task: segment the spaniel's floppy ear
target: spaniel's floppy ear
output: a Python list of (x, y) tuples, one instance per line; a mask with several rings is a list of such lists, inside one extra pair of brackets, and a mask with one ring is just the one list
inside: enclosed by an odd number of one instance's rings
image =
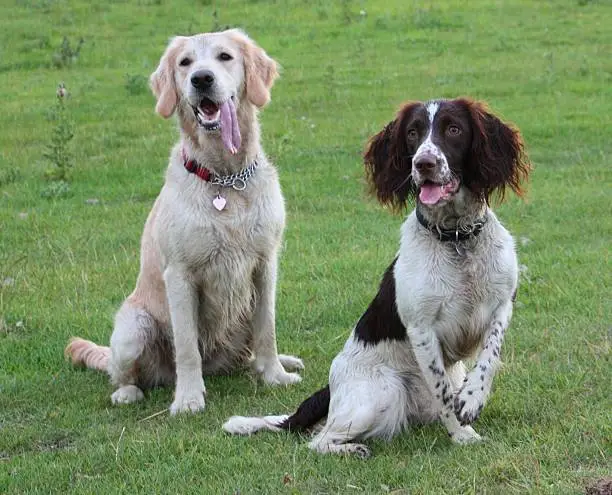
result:
[(156, 108), (156, 112), (165, 118), (169, 118), (175, 111), (178, 101), (178, 92), (176, 86), (174, 75), (174, 68), (176, 64), (176, 57), (178, 52), (185, 42), (186, 37), (177, 36), (171, 40), (160, 60), (159, 64), (157, 68), (150, 77), (150, 86), (157, 100)]
[(464, 180), (470, 189), (483, 197), (488, 201), (492, 194), (496, 193), (500, 201), (503, 200), (506, 187), (510, 187), (518, 196), (523, 196), (522, 184), (528, 177), (531, 167), (529, 160), (524, 150), (523, 141), (519, 131), (514, 126), (503, 122), (489, 111), (483, 103), (463, 100), (464, 104), (468, 106), (473, 124), (473, 132), (471, 154), (468, 170), (464, 170)]
[(403, 107), (396, 119), (387, 124), (381, 131), (369, 140), (364, 156), (366, 175), (370, 188), (370, 192), (375, 195), (380, 203), (391, 208), (396, 211), (401, 211), (406, 205), (410, 197), (416, 195), (416, 187), (411, 177), (412, 157), (407, 147), (406, 132), (406, 120), (416, 104), (410, 104)]
[(246, 95), (249, 101), (258, 107), (264, 107), (270, 100), (270, 91), (276, 79), (279, 75), (277, 62), (269, 57), (264, 50), (260, 47), (244, 33), (237, 29), (233, 29), (230, 34), (240, 44), (244, 61)]

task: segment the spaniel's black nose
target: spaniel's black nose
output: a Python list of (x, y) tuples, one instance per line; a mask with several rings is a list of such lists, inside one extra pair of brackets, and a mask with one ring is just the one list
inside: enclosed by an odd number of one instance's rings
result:
[(430, 153), (426, 153), (419, 156), (414, 162), (414, 166), (418, 171), (423, 172), (429, 171), (433, 170), (436, 166), (438, 162), (436, 156)]

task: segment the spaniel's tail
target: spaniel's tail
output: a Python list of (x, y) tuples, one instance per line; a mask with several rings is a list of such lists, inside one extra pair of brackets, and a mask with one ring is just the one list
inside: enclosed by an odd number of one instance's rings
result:
[(108, 364), (110, 356), (110, 347), (100, 346), (90, 341), (79, 338), (72, 338), (65, 349), (64, 354), (67, 359), (70, 359), (74, 366), (81, 366), (102, 371), (107, 371)]
[(261, 430), (278, 431), (286, 430), (294, 432), (302, 432), (310, 429), (328, 414), (330, 399), (330, 395), (329, 384), (322, 389), (318, 391), (302, 403), (294, 414), (290, 416), (286, 415), (274, 416), (254, 417), (234, 416), (230, 418), (224, 423), (223, 428), (227, 433), (242, 435), (249, 435)]

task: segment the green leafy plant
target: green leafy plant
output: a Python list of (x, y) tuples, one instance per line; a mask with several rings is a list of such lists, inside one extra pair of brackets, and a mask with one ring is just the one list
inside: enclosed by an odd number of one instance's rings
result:
[(67, 37), (64, 36), (61, 44), (57, 51), (52, 55), (52, 63), (57, 68), (61, 68), (69, 66), (75, 63), (78, 59), (84, 41), (83, 37), (79, 39), (74, 46)]
[(11, 168), (9, 169), (0, 171), (0, 187), (10, 184), (19, 180), (21, 176), (20, 172), (15, 169)]
[(49, 183), (45, 186), (41, 192), (41, 197), (49, 199), (67, 197), (70, 193), (70, 187), (69, 183), (63, 180), (56, 180)]
[(66, 104), (67, 92), (64, 83), (60, 83), (56, 93), (56, 103), (51, 116), (55, 122), (55, 126), (52, 132), (50, 141), (43, 155), (44, 159), (51, 165), (45, 172), (45, 177), (52, 182), (43, 193), (43, 197), (52, 197), (63, 196), (68, 192), (69, 188), (68, 184), (70, 172), (73, 166), (74, 159), (70, 145), (70, 143), (74, 136), (74, 125), (71, 118)]

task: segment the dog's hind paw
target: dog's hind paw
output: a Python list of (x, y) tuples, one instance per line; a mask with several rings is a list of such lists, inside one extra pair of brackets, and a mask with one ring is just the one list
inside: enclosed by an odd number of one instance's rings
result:
[(274, 386), (279, 385), (285, 385), (285, 386), (293, 384), (298, 383), (302, 380), (301, 376), (296, 373), (289, 373), (283, 370), (282, 371), (278, 371), (274, 373), (263, 373), (263, 379), (266, 384)]
[(346, 444), (346, 454), (352, 455), (361, 459), (366, 459), (371, 456), (371, 452), (369, 448), (362, 444)]
[(304, 369), (304, 363), (300, 358), (290, 355), (279, 354), (278, 357), (280, 362), (286, 371), (296, 371)]
[(462, 426), (461, 428), (449, 433), (450, 438), (453, 442), (458, 444), (463, 445), (480, 442), (484, 439), (470, 426)]
[(144, 398), (144, 394), (141, 389), (134, 385), (125, 385), (116, 390), (111, 396), (111, 402), (116, 405), (130, 404), (141, 400)]
[(254, 417), (234, 416), (230, 417), (222, 426), (222, 429), (228, 433), (238, 435), (250, 435), (260, 430), (266, 429), (272, 431), (278, 431), (281, 429), (276, 425), (279, 425), (285, 421), (288, 417), (287, 415), (280, 415), (278, 416)]
[[(271, 385), (289, 385), (301, 382), (301, 377), (296, 373), (290, 373), (286, 371), (281, 360), (276, 358), (265, 361), (261, 361), (255, 360), (252, 365), (254, 372), (260, 375), (265, 383)], [(293, 365), (297, 362), (293, 361)]]
[(358, 443), (338, 443), (319, 440), (315, 439), (308, 445), (311, 449), (322, 454), (327, 454), (329, 453), (339, 455), (345, 455), (354, 456), (361, 459), (368, 459), (371, 455), (371, 450), (366, 445)]

